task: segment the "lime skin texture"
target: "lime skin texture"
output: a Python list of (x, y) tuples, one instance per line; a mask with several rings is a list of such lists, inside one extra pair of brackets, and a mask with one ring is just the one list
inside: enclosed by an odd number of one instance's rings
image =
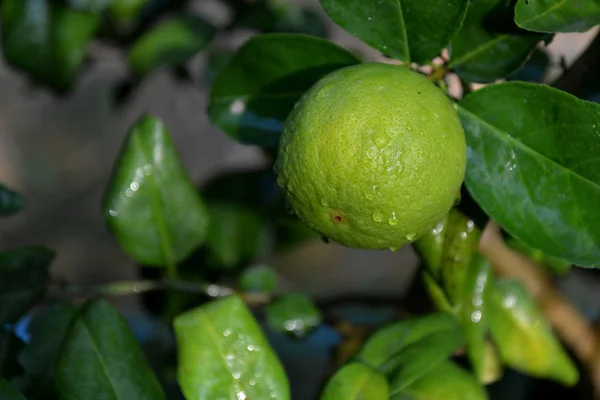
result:
[(397, 250), (434, 227), (452, 208), (464, 178), (466, 166), (466, 139), (456, 109), (444, 92), (423, 75), (405, 66), (371, 62), (341, 68), (323, 77), (302, 96), (286, 120), (274, 168), (288, 205), (303, 222), (326, 237), (346, 247), (378, 250), (385, 249)]

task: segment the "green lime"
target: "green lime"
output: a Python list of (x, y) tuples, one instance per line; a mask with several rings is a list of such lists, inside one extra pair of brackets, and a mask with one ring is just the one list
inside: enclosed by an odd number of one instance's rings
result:
[(464, 178), (466, 166), (466, 144), (463, 130), (456, 110), (449, 98), (423, 75), (405, 66), (374, 63), (365, 63), (336, 70), (323, 78), (304, 94), (288, 117), (280, 141), (275, 170), (288, 203), (302, 221), (323, 235), (347, 247), (371, 249), (398, 249), (434, 227), (452, 207)]

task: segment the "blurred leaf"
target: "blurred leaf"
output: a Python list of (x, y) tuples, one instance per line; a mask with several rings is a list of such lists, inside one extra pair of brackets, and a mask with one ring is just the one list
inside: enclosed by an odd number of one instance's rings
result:
[(53, 1), (45, 0), (4, 0), (0, 9), (2, 24), (2, 47), (5, 59), (9, 65), (26, 73), (37, 83), (45, 84), (60, 92), (67, 92), (72, 88), (84, 59), (88, 43), (92, 38), (99, 24), (99, 19), (97, 15), (77, 11)]
[(600, 196), (600, 105), (585, 101), (548, 86), (519, 82), (510, 82), (486, 87), (468, 95), (459, 103), (459, 114), (465, 130), (468, 147), (468, 164), (465, 182), (470, 192), (479, 205), (511, 235), (522, 242), (547, 254), (583, 266), (600, 266), (600, 226), (596, 223), (600, 218), (600, 209), (595, 202)]
[(208, 225), (208, 218), (205, 205), (188, 175), (167, 129), (158, 119), (145, 115), (133, 125), (115, 164), (113, 174), (107, 186), (103, 201), (104, 214), (110, 228), (126, 253), (140, 263), (151, 266), (175, 265), (188, 256), (205, 241)]
[(303, 34), (276, 33), (253, 36), (241, 47), (215, 80), (211, 90), (208, 111), (211, 122), (224, 131), (234, 139), (243, 143), (265, 146), (275, 146), (283, 127), (284, 120), (302, 94), (321, 78), (327, 74), (342, 67), (359, 63), (359, 59), (351, 53), (327, 40)]
[(309, 332), (316, 327), (322, 322), (320, 312), (313, 303), (311, 299), (300, 293), (286, 293), (276, 299), (268, 304), (266, 310), (266, 315), (268, 324), (273, 330), (292, 333), (298, 336), (301, 336)]
[(325, 400), (388, 400), (388, 383), (383, 375), (364, 364), (355, 362), (347, 365), (338, 370), (328, 382), (320, 399)]
[(215, 50), (208, 50), (206, 60), (207, 58), (206, 64), (204, 67), (204, 72), (205, 78), (209, 86), (213, 86), (212, 85), (217, 77), (230, 61), (234, 54), (227, 51)]
[(509, 236), (505, 241), (509, 247), (531, 258), (547, 270), (556, 275), (565, 275), (570, 271), (572, 264), (565, 260), (560, 258), (548, 255), (521, 242)]
[(307, 242), (312, 242), (320, 240), (321, 236), (320, 234), (305, 224), (295, 216), (278, 217), (274, 222), (275, 226), (276, 251), (281, 252), (288, 251)]
[(210, 216), (210, 220), (206, 242), (212, 261), (222, 268), (233, 268), (244, 262), (251, 262), (263, 248), (266, 242), (267, 233), (264, 218), (255, 210), (246, 206), (217, 201), (207, 201), (208, 212)]
[(226, 399), (230, 400), (249, 399), (263, 399), (274, 398), (284, 400), (290, 400), (290, 389), (283, 367), (265, 337), (260, 327), (242, 301), (235, 295), (208, 303), (179, 315), (173, 322), (179, 351), (178, 378), (179, 384), (186, 399)]
[(126, 321), (121, 314), (104, 300), (95, 300), (85, 304), (77, 318), (70, 327), (64, 340), (56, 366), (55, 381), (60, 400), (83, 399), (146, 400), (165, 399), (164, 392), (149, 366), (141, 350)]
[(84, 11), (93, 12), (100, 12), (108, 8), (111, 3), (117, 3), (122, 0), (67, 0), (68, 3), (72, 8)]
[(451, 209), (444, 219), (428, 233), (419, 238), (413, 245), (424, 260), (432, 278), (441, 286), (453, 306), (458, 307), (463, 299), (462, 297), (465, 278), (473, 257), (477, 249), (479, 238), (479, 232), (474, 222), (455, 209)]
[(133, 44), (129, 52), (129, 63), (134, 72), (140, 76), (147, 74), (156, 69), (175, 66), (183, 63), (200, 51), (207, 47), (214, 37), (216, 30), (212, 25), (197, 16), (189, 14), (166, 20), (146, 33)]
[(515, 22), (521, 27), (530, 31), (545, 32), (584, 32), (592, 28), (600, 23), (600, 2), (597, 0), (578, 0), (574, 1), (560, 0), (518, 0), (515, 9)]
[(454, 37), (460, 29), (466, 13), (469, 0), (383, 0), (366, 2), (362, 0), (320, 0), (323, 7), (332, 20), (350, 33), (376, 49), (391, 57), (407, 62), (425, 63), (440, 53)]
[(545, 36), (517, 29), (513, 20), (513, 10), (507, 0), (478, 0), (471, 3), (464, 22), (462, 28), (452, 42), (450, 48), (451, 61), (448, 67), (455, 70), (460, 77), (468, 81), (486, 83), (505, 77), (513, 73), (522, 66), (536, 46)]
[(255, 265), (248, 268), (242, 272), (239, 278), (239, 289), (245, 292), (251, 292), (272, 293), (277, 287), (279, 278), (276, 271), (272, 268), (264, 265)]
[(264, 33), (278, 32), (299, 33), (304, 33), (315, 36), (326, 37), (327, 30), (324, 22), (320, 15), (314, 12), (280, 0), (260, 0), (256, 1), (244, 2), (238, 10), (236, 17), (232, 25), (237, 28), (243, 27), (244, 28), (256, 29)]
[(23, 197), (18, 193), (1, 184), (0, 185), (0, 217), (4, 217), (13, 215), (22, 210), (25, 206), (25, 201)]
[(422, 376), (401, 392), (392, 393), (389, 400), (482, 400), (489, 399), (486, 391), (476, 379), (474, 376), (451, 361), (446, 361), (437, 365), (431, 370)]
[(547, 51), (538, 47), (533, 52), (530, 57), (525, 63), (522, 68), (519, 69), (514, 73), (507, 77), (507, 80), (512, 81), (522, 81), (539, 83), (543, 82), (549, 69), (551, 61), (550, 57)]
[(427, 291), (437, 310), (450, 313), (454, 313), (456, 312), (455, 308), (451, 305), (447, 295), (432, 276), (430, 272), (425, 269), (422, 273), (423, 282)]
[(0, 378), (0, 400), (27, 400), (22, 394), (7, 381), (4, 379)]
[(31, 320), (30, 329), (31, 339), (18, 356), (19, 361), (26, 373), (25, 392), (30, 400), (37, 399), (49, 399), (48, 391), (53, 389), (52, 379), (54, 372), (54, 367), (59, 354), (60, 347), (71, 322), (76, 315), (77, 309), (68, 302), (59, 302), (45, 308)]
[(7, 322), (15, 322), (22, 314), (26, 312), (38, 301), (43, 297), (49, 275), (49, 267), (54, 258), (54, 253), (45, 247), (33, 246), (28, 246), (1, 252), (0, 257), (0, 326)]
[(122, 23), (127, 23), (135, 19), (135, 18), (144, 8), (149, 2), (149, 0), (113, 0), (110, 5), (109, 10), (111, 17)]
[(498, 280), (492, 288), (489, 299), (490, 309), (490, 327), (492, 336), (498, 347), (503, 361), (506, 365), (517, 370), (535, 377), (552, 379), (560, 382), (568, 386), (574, 385), (579, 378), (577, 369), (554, 334), (551, 327), (537, 305), (526, 290), (524, 284), (519, 281), (504, 278)]
[(500, 378), (502, 374), (502, 365), (495, 350), (487, 339), (489, 323), (489, 312), (487, 302), (489, 289), (493, 284), (491, 262), (477, 253), (469, 267), (464, 288), (462, 306), (460, 312), (460, 321), (463, 328), (466, 344), (466, 353), (475, 374), (481, 383), (488, 384)]

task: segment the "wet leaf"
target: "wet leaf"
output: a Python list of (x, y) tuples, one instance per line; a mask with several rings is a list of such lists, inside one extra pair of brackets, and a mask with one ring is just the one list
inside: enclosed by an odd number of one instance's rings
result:
[(2, 48), (6, 62), (11, 66), (24, 72), (35, 82), (47, 85), (60, 92), (66, 92), (72, 88), (85, 57), (87, 45), (92, 38), (99, 24), (99, 19), (98, 15), (78, 11), (56, 2), (48, 0), (4, 0), (0, 9), (2, 24)]
[(428, 400), (433, 399), (456, 400), (482, 400), (489, 399), (486, 391), (477, 380), (474, 376), (451, 361), (444, 361), (422, 376), (401, 392), (391, 393), (390, 400)]
[(364, 364), (355, 362), (347, 365), (338, 370), (328, 382), (320, 399), (323, 400), (360, 400), (364, 399), (375, 400), (388, 400), (388, 384), (385, 377), (380, 373)]
[(103, 208), (109, 227), (126, 253), (137, 261), (146, 265), (155, 266), (175, 265), (188, 256), (205, 241), (208, 225), (208, 218), (205, 205), (188, 175), (167, 129), (159, 120), (149, 116), (144, 116), (133, 125), (127, 137), (115, 164), (113, 173), (104, 195)]
[(42, 298), (45, 292), (48, 278), (50, 265), (54, 258), (54, 253), (45, 247), (33, 246), (19, 248), (5, 251), (0, 253), (0, 326), (8, 322), (15, 322), (20, 316), (26, 312), (38, 301)]
[(294, 293), (290, 292), (282, 295), (267, 305), (266, 312), (267, 322), (271, 328), (277, 331), (286, 332), (301, 336), (309, 332), (321, 323), (321, 314), (310, 298), (300, 293)]
[(284, 400), (290, 400), (290, 389), (283, 367), (265, 337), (260, 327), (242, 301), (237, 296), (230, 296), (193, 309), (177, 316), (174, 322), (174, 327), (179, 351), (178, 380), (185, 398), (189, 400), (202, 398), (231, 400), (248, 399), (263, 399), (274, 398)]
[(164, 400), (165, 396), (159, 383), (148, 364), (124, 317), (105, 300), (95, 300), (84, 305), (77, 318), (70, 327), (64, 340), (56, 366), (55, 383), (60, 400), (81, 399), (149, 400)]
[(239, 278), (239, 289), (245, 292), (251, 292), (272, 293), (277, 287), (279, 278), (276, 271), (272, 268), (264, 265), (253, 265), (242, 272)]
[(433, 58), (441, 52), (455, 36), (459, 30), (464, 20), (469, 1), (465, 0), (431, 0), (427, 1), (417, 0), (380, 0), (376, 2), (359, 0), (321, 0), (321, 4), (332, 20), (350, 33), (376, 49), (391, 57), (407, 62), (423, 63)]
[(1, 184), (0, 185), (0, 217), (12, 216), (22, 210), (25, 206), (25, 201), (23, 197), (18, 193)]
[(4, 379), (0, 379), (0, 400), (27, 400), (17, 389)]
[(560, 275), (565, 275), (570, 271), (572, 264), (564, 259), (548, 255), (539, 250), (533, 248), (513, 238), (510, 237), (504, 241), (511, 248), (529, 257), (535, 261), (541, 266), (553, 274)]
[(521, 27), (530, 31), (545, 32), (584, 32), (600, 24), (600, 3), (596, 0), (579, 0), (575, 1), (565, 0), (519, 0), (516, 5), (515, 10), (515, 22)]
[(516, 239), (547, 254), (583, 266), (600, 266), (600, 226), (594, 222), (600, 218), (597, 202), (600, 197), (600, 160), (597, 156), (600, 150), (600, 105), (585, 101), (548, 86), (519, 82), (510, 82), (490, 86), (467, 95), (459, 104), (459, 114), (465, 130), (468, 148), (467, 157), (467, 169), (465, 181), (470, 193), (484, 211)]
[(528, 293), (523, 283), (505, 278), (498, 280), (492, 288), (489, 299), (490, 308), (490, 317), (489, 321), (491, 333), (505, 364), (514, 369), (535, 377), (552, 379), (569, 386), (575, 384), (579, 378), (577, 369), (554, 334), (551, 327), (544, 317), (540, 309)]
[(491, 82), (497, 79), (503, 78), (513, 73), (523, 65), (534, 49), (545, 36), (517, 29), (513, 20), (514, 13), (508, 1), (503, 0), (479, 0), (471, 3), (465, 19), (461, 29), (450, 45), (450, 51), (451, 59), (448, 67), (455, 70), (462, 79), (474, 82)]
[(208, 111), (211, 121), (231, 137), (243, 143), (265, 146), (276, 146), (285, 119), (301, 95), (326, 74), (342, 67), (359, 63), (359, 59), (346, 50), (325, 39), (302, 34), (280, 33), (271, 33), (254, 36), (241, 47), (215, 80), (211, 90)]
[(180, 65), (199, 52), (206, 48), (212, 40), (216, 32), (215, 28), (206, 21), (197, 16), (188, 13), (178, 17), (167, 19), (147, 32), (133, 44), (129, 52), (129, 63), (134, 72), (140, 77), (156, 69)]

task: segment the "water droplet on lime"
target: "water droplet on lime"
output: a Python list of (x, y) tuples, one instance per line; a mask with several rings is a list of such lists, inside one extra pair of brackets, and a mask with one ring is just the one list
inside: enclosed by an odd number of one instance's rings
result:
[(406, 240), (411, 241), (415, 239), (417, 235), (417, 233), (407, 233), (405, 236)]
[(374, 141), (376, 145), (378, 148), (382, 148), (386, 146), (388, 143), (388, 137), (381, 133), (376, 133), (374, 137)]
[(322, 198), (320, 202), (323, 207), (329, 207), (329, 205), (327, 201), (325, 200), (327, 199)]
[(376, 222), (382, 222), (384, 217), (384, 215), (382, 213), (378, 212), (374, 212), (372, 215), (373, 220)]
[(394, 226), (398, 224), (398, 219), (397, 221), (396, 213), (394, 212), (392, 212), (392, 214), (388, 219), (388, 224), (392, 226)]

